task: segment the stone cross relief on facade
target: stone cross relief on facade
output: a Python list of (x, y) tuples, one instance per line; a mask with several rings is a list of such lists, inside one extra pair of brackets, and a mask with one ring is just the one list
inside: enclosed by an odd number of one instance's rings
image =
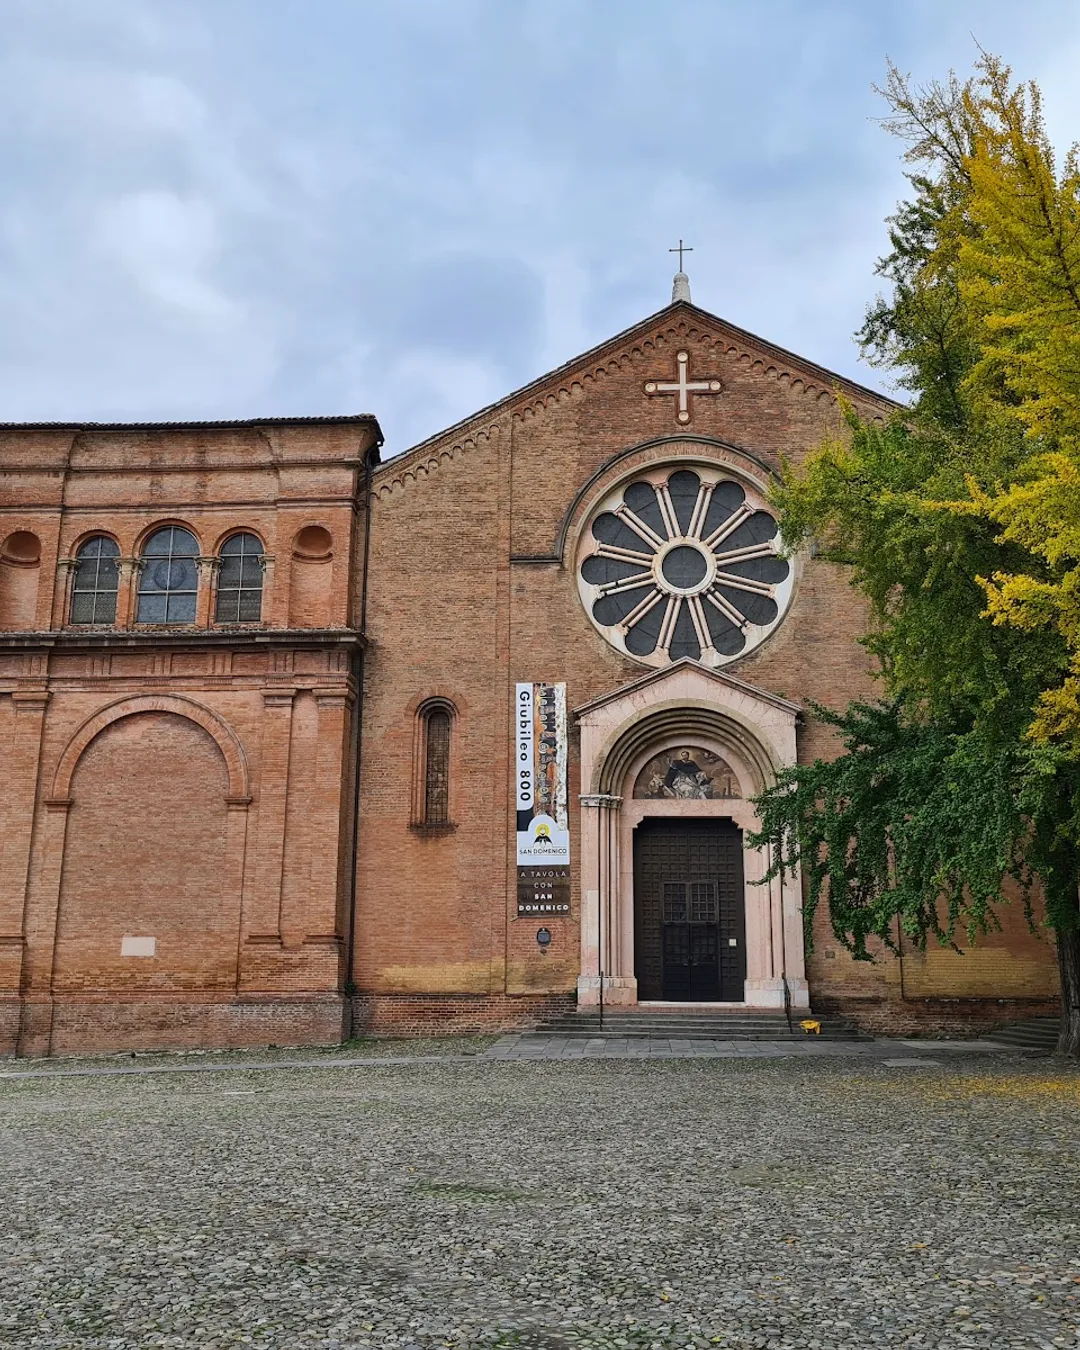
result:
[(647, 395), (676, 395), (676, 421), (681, 425), (688, 425), (692, 419), (691, 395), (718, 395), (723, 388), (719, 379), (691, 379), (689, 375), (689, 353), (683, 350), (676, 352), (676, 378), (672, 381), (661, 381), (651, 380), (644, 383), (644, 390)]

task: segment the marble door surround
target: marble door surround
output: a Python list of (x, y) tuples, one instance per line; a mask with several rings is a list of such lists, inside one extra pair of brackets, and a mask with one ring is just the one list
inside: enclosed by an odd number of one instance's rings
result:
[[(581, 736), (580, 832), (582, 865), (581, 954), (578, 1005), (597, 1006), (601, 997), (601, 971), (604, 1005), (634, 1005), (639, 1002), (635, 974), (633, 832), (645, 817), (727, 818), (745, 832), (758, 826), (752, 799), (782, 766), (795, 762), (798, 706), (726, 674), (685, 659), (635, 681), (576, 710)], [(745, 1007), (783, 1008), (785, 980), (792, 1006), (808, 1008), (801, 907), (801, 877), (795, 874), (757, 886), (771, 863), (768, 849), (748, 848), (744, 852), (747, 966)], [(638, 774), (654, 755), (690, 744), (720, 754), (737, 777), (742, 798), (692, 799), (640, 799), (632, 796)]]

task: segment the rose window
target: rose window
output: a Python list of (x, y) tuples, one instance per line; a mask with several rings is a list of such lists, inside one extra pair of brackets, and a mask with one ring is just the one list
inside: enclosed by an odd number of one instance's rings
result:
[(791, 597), (792, 565), (780, 555), (777, 521), (743, 486), (714, 469), (659, 471), (618, 489), (601, 502), (584, 534), (579, 565), (579, 590), (590, 617), (614, 646), (646, 664), (659, 665), (685, 657), (719, 666), (752, 650), (777, 626)]

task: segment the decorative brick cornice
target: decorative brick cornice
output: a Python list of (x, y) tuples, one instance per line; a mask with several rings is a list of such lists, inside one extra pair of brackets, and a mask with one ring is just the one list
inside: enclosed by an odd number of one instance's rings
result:
[(580, 394), (588, 384), (604, 380), (645, 355), (667, 350), (673, 345), (697, 345), (712, 355), (733, 359), (817, 401), (835, 402), (838, 390), (857, 401), (880, 407), (880, 417), (901, 406), (886, 396), (792, 353), (681, 300), (533, 381), (389, 461), (374, 475), (373, 493), (380, 498), (427, 477), (445, 463), (453, 461), (499, 434), (499, 421), (508, 414), (515, 421), (525, 421), (554, 404)]
[(18, 709), (29, 711), (39, 711), (45, 708), (51, 696), (50, 691), (41, 688), (33, 689), (16, 688), (10, 693), (14, 706)]
[(254, 625), (247, 627), (235, 627), (150, 629), (137, 626), (131, 629), (73, 627), (60, 630), (28, 632), (14, 631), (0, 632), (0, 650), (45, 651), (52, 649), (65, 652), (110, 649), (118, 650), (147, 649), (201, 649), (217, 647), (255, 649), (300, 647), (309, 648), (356, 648), (365, 646), (365, 638), (355, 629), (264, 629)]
[(463, 455), (497, 437), (501, 428), (493, 423), (459, 439), (443, 440), (451, 433), (443, 433), (409, 451), (399, 460), (392, 460), (374, 477), (373, 492), (376, 497), (385, 498), (395, 490), (425, 479), (445, 463), (455, 461)]
[(338, 706), (347, 706), (352, 700), (352, 690), (347, 686), (324, 687), (316, 686), (311, 690), (318, 705), (327, 707)]
[(567, 370), (563, 379), (543, 390), (514, 409), (513, 416), (522, 422), (528, 421), (550, 406), (583, 392), (590, 383), (598, 383), (624, 369), (644, 356), (694, 344), (713, 355), (731, 359), (817, 401), (836, 402), (838, 389), (855, 397), (889, 406), (891, 400), (770, 344), (716, 320), (711, 323), (682, 321), (637, 337), (635, 341), (609, 354), (602, 360), (586, 368), (577, 365)]
[(265, 708), (284, 708), (291, 709), (299, 689), (294, 687), (290, 688), (265, 689), (262, 694), (263, 703)]

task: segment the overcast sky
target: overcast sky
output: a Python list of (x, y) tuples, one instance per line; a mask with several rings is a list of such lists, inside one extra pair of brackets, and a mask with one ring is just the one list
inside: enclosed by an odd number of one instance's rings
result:
[(681, 236), (695, 248), (687, 263), (697, 304), (839, 372), (882, 388), (882, 378), (860, 364), (852, 334), (878, 287), (872, 268), (885, 243), (883, 220), (903, 190), (896, 143), (873, 122), (887, 55), (919, 79), (970, 71), (977, 41), (1044, 86), (1052, 135), (1062, 145), (1080, 132), (1080, 5), (1065, 0), (446, 0), (0, 0), (0, 420), (145, 420), (376, 412), (392, 455), (668, 304), (674, 262), (666, 250)]

